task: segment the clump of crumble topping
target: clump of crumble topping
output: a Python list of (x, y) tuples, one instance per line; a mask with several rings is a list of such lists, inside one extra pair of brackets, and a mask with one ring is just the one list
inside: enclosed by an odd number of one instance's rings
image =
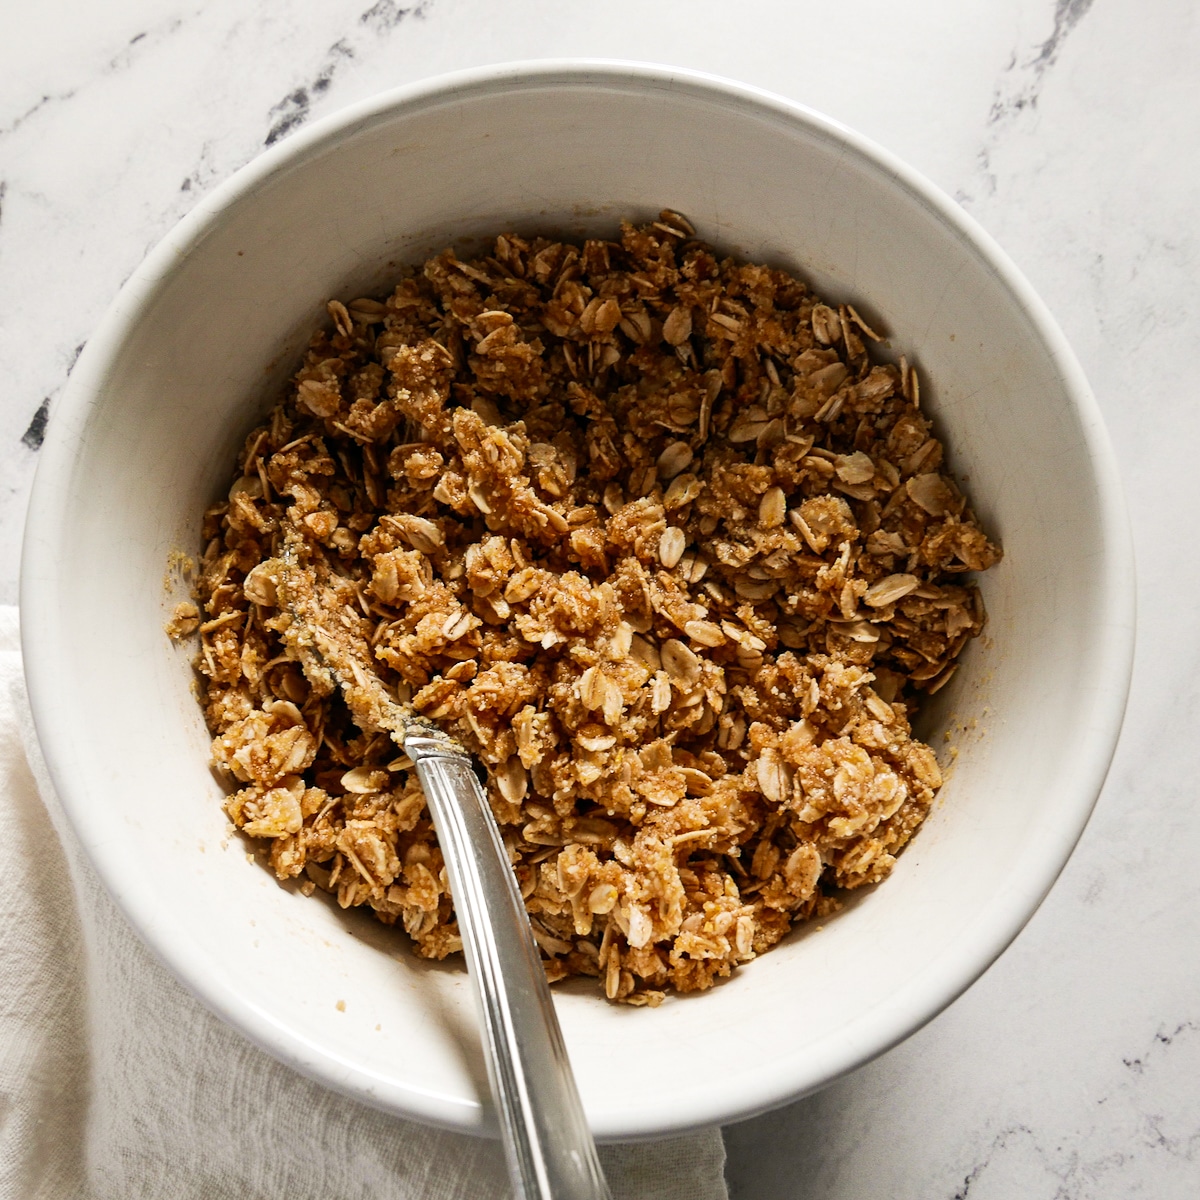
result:
[(245, 441), (228, 499), (207, 511), (195, 609), (176, 610), (172, 633), (200, 632), (199, 670), (214, 759), (238, 784), (226, 812), (248, 837), (268, 840), (274, 872), (403, 925), (419, 955), (440, 958), (461, 948), (439, 846), (413, 771), (386, 734), (357, 729), (340, 697), (310, 682), (287, 646), (270, 567), (287, 530), (301, 534), (344, 594), (343, 621), (369, 642), (386, 685), (465, 744), (488, 770), (488, 794), (552, 979), (596, 975), (610, 1000), (657, 1005), (667, 989), (701, 990), (775, 944), (794, 923), (833, 912), (841, 890), (881, 881), (925, 817), (942, 778), (933, 751), (910, 734), (919, 699), (943, 687), (985, 616), (979, 593), (965, 575), (1000, 559), (943, 466), (943, 448), (920, 409), (916, 371), (872, 360), (874, 333), (851, 306), (828, 306), (789, 273), (717, 257), (680, 215), (665, 210), (658, 221), (580, 244), (502, 234), (490, 255), (464, 262), (447, 250), (405, 277), (385, 300), (333, 301), (285, 397)]

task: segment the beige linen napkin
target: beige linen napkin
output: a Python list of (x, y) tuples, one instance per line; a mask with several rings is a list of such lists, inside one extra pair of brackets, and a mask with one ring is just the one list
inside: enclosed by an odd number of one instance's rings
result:
[[(16, 610), (0, 608), (0, 991), (0, 1200), (352, 1200), (488, 1200), (509, 1195), (499, 1145), (394, 1119), (324, 1089), (264, 1054), (209, 1013), (150, 955), (114, 906), (80, 852), (51, 792), (31, 733), (21, 670)], [(617, 1200), (725, 1200), (723, 1143), (717, 1130), (650, 1144), (604, 1147), (600, 1153)]]

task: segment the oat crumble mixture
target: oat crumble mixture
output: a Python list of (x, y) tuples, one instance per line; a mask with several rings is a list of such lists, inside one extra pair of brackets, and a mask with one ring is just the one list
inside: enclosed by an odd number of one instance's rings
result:
[(851, 306), (827, 306), (791, 274), (716, 256), (681, 215), (665, 210), (658, 221), (581, 245), (503, 234), (489, 255), (464, 262), (447, 250), (401, 279), (390, 297), (329, 303), (333, 327), (318, 330), (284, 399), (246, 440), (228, 499), (206, 512), (196, 604), (177, 608), (172, 634), (200, 633), (199, 671), (215, 761), (237, 785), (225, 808), (237, 829), (266, 843), (276, 875), (403, 926), (419, 955), (439, 959), (462, 948), (437, 840), (411, 765), (384, 732), (359, 729), (329, 683), (307, 678), (284, 636), (291, 618), (277, 604), (271, 563), (286, 535), (297, 538), (344, 600), (340, 619), (369, 642), (387, 687), (462, 741), (486, 768), (488, 793), (551, 979), (594, 975), (610, 1000), (657, 1005), (669, 990), (699, 991), (771, 947), (797, 922), (831, 914), (842, 891), (881, 881), (925, 817), (942, 778), (933, 751), (910, 734), (915, 707), (949, 680), (964, 644), (982, 630), (985, 609), (968, 576), (1001, 558), (943, 468), (943, 448), (920, 409), (916, 371), (873, 360), (866, 347), (878, 337)]

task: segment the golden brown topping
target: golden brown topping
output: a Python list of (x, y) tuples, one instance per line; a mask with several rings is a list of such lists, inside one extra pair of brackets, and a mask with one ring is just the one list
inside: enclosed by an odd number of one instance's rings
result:
[(488, 771), (488, 792), (552, 979), (589, 974), (612, 1000), (656, 1005), (668, 989), (700, 990), (776, 943), (794, 922), (833, 911), (841, 890), (881, 880), (925, 816), (942, 777), (931, 750), (911, 737), (910, 718), (922, 697), (946, 685), (964, 644), (983, 629), (983, 603), (963, 574), (999, 560), (943, 463), (943, 449), (921, 411), (915, 369), (871, 361), (865, 344), (879, 339), (852, 308), (824, 305), (788, 273), (718, 257), (677, 213), (584, 245), (503, 234), (490, 255), (464, 262), (448, 250), (401, 280), (389, 297), (333, 301), (285, 398), (245, 443), (227, 499), (207, 512), (196, 605), (177, 608), (171, 634), (196, 632), (214, 759), (236, 785), (226, 811), (247, 836), (271, 840), (272, 867), (403, 927), (421, 955), (440, 958), (461, 948), (439, 848), (410, 764), (385, 735), (358, 728), (329, 680), (306, 659), (278, 603), (274, 567), (284, 536), (302, 537), (335, 595), (328, 613), (366, 644), (387, 687), (467, 745)]

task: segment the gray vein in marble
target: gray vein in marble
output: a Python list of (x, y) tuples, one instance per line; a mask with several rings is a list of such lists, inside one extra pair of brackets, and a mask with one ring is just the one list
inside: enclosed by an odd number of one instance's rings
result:
[(50, 397), (45, 397), (39, 405), (20, 441), (29, 449), (33, 451), (39, 450), (42, 446), (48, 421)]
[[(343, 65), (358, 55), (350, 38), (341, 38), (328, 49), (316, 74), (309, 83), (298, 86), (272, 107), (269, 113), (272, 122), (263, 144), (269, 146), (307, 121), (314, 101), (328, 90), (336, 74)], [(408, 18), (423, 19), (431, 7), (430, 0), (406, 8), (397, 6), (393, 0), (379, 0), (360, 15), (356, 23), (372, 32), (377, 39), (385, 37)]]
[(61, 390), (79, 358), (86, 344), (84, 342), (77, 345), (72, 353), (61, 383), (48, 395), (42, 399), (20, 440), (27, 449), (34, 452), (39, 451), (44, 441), (49, 418), (51, 402)]
[[(1025, 84), (1006, 96), (999, 88), (988, 118), (988, 124), (992, 125), (1027, 107), (1035, 107), (1047, 72), (1053, 66), (1064, 43), (1079, 22), (1091, 8), (1093, 0), (1056, 0), (1053, 29), (1036, 54), (1022, 69), (1027, 73)], [(1016, 55), (1010, 60), (1009, 73), (1016, 67)]]
[(1112, 1150), (1094, 1159), (1085, 1159), (1075, 1150), (1062, 1157), (1063, 1145), (1056, 1145), (1052, 1151), (1043, 1145), (1035, 1131), (1025, 1124), (1018, 1123), (1006, 1127), (994, 1136), (986, 1153), (964, 1177), (962, 1183), (948, 1200), (970, 1200), (975, 1184), (990, 1185), (990, 1195), (996, 1195), (996, 1170), (1004, 1177), (999, 1186), (1004, 1189), (999, 1194), (1018, 1194), (1010, 1189), (1021, 1186), (1026, 1189), (1041, 1182), (1036, 1178), (1039, 1174), (1054, 1185), (1053, 1200), (1085, 1200), (1092, 1195), (1091, 1187), (1108, 1169), (1124, 1167), (1130, 1156), (1119, 1150)]
[(325, 60), (320, 70), (310, 83), (296, 88), (270, 109), (270, 116), (274, 119), (263, 144), (269, 146), (307, 121), (313, 98), (319, 96), (328, 89), (338, 68), (344, 60), (355, 58), (355, 52), (343, 38), (329, 48), (325, 55)]
[[(1022, 63), (1015, 49), (1011, 55), (1000, 82), (996, 86), (991, 107), (986, 118), (986, 140), (976, 156), (985, 195), (995, 195), (997, 180), (991, 169), (992, 154), (1004, 130), (1026, 110), (1036, 109), (1048, 73), (1058, 60), (1060, 53), (1068, 38), (1091, 8), (1094, 0), (1056, 0), (1051, 33), (1037, 48), (1033, 56)], [(975, 198), (969, 191), (960, 188), (955, 198), (968, 207)]]
[[(148, 51), (179, 30), (185, 23), (184, 18), (172, 17), (154, 28), (136, 34), (115, 54), (107, 60), (93, 78), (101, 78), (129, 68), (144, 51)], [(13, 134), (30, 119), (44, 110), (74, 98), (84, 85), (80, 84), (59, 92), (47, 93), (8, 123), (0, 125), (0, 139)]]
[(63, 92), (42, 95), (40, 99), (10, 122), (0, 127), (0, 138), (5, 137), (15, 132), (28, 120), (48, 105), (55, 104), (73, 98), (78, 89), (69, 89)]
[(1156, 1033), (1153, 1040), (1147, 1050), (1139, 1057), (1122, 1059), (1124, 1065), (1136, 1074), (1141, 1075), (1145, 1070), (1149, 1059), (1163, 1048), (1171, 1047), (1177, 1038), (1183, 1034), (1196, 1032), (1200, 1027), (1195, 1022), (1189, 1020), (1179, 1023), (1169, 1034), (1160, 1028)]
[(1119, 1096), (1138, 1119), (1138, 1129), (1118, 1143), (1109, 1142), (1095, 1155), (1082, 1154), (1079, 1145), (1065, 1153), (1063, 1144), (1047, 1145), (1034, 1128), (1024, 1123), (1016, 1122), (998, 1131), (948, 1200), (969, 1200), (977, 1182), (982, 1186), (983, 1177), (1001, 1175), (1009, 1186), (1018, 1178), (1027, 1185), (1030, 1171), (1042, 1173), (1055, 1183), (1054, 1200), (1087, 1200), (1097, 1182), (1106, 1176), (1113, 1180), (1128, 1178), (1120, 1173), (1150, 1154), (1163, 1154), (1182, 1162), (1194, 1162), (1200, 1147), (1200, 1127), (1173, 1131), (1165, 1128), (1171, 1118), (1165, 1113), (1152, 1110), (1146, 1102), (1155, 1092), (1142, 1096), (1134, 1092), (1149, 1068), (1164, 1058), (1167, 1051), (1200, 1030), (1200, 1022), (1184, 1020), (1172, 1028), (1160, 1027), (1142, 1055), (1121, 1060), (1134, 1078), (1119, 1084), (1114, 1093), (1104, 1095), (1095, 1100), (1098, 1108)]
[(1022, 1135), (1033, 1141), (1033, 1134), (1026, 1125), (1014, 1125), (1002, 1131), (994, 1137), (988, 1154), (966, 1174), (961, 1185), (954, 1193), (951, 1200), (967, 1200), (974, 1184), (986, 1170), (996, 1152), (1007, 1148), (1009, 1141), (1018, 1135)]
[(389, 32), (409, 17), (423, 18), (432, 4), (428, 0), (408, 8), (399, 7), (393, 0), (378, 0), (373, 6), (359, 16), (359, 24), (373, 28), (381, 33)]
[(220, 173), (213, 163), (213, 143), (209, 140), (204, 140), (201, 145), (197, 165), (181, 183), (179, 190), (184, 193), (188, 193), (194, 190), (201, 193), (217, 178)]
[(1049, 64), (1056, 56), (1060, 45), (1091, 7), (1093, 0), (1057, 0), (1054, 28), (1051, 35), (1043, 45), (1036, 62)]

